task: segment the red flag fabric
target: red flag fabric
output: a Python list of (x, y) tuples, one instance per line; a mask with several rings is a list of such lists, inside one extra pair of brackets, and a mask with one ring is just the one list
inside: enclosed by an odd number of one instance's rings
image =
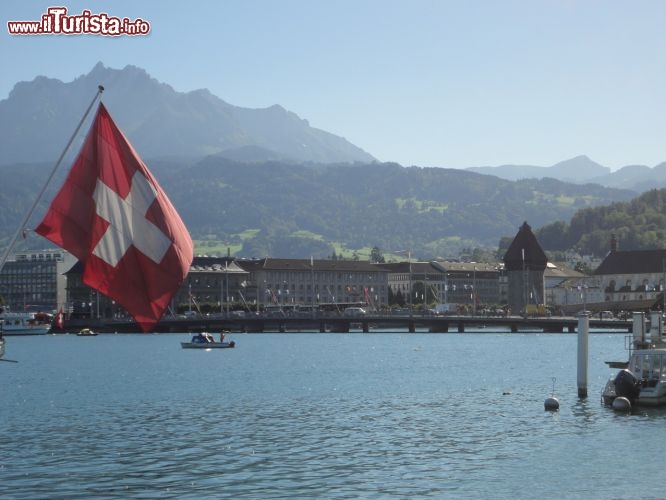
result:
[(64, 327), (64, 313), (62, 309), (62, 307), (57, 314), (56, 319), (56, 325), (59, 329), (63, 329)]
[(84, 265), (83, 282), (114, 300), (130, 313), (144, 332), (151, 331), (162, 316), (172, 297), (186, 277), (193, 258), (193, 244), (187, 229), (164, 192), (124, 135), (115, 124), (104, 105), (100, 104), (88, 135), (62, 187), (55, 197), (44, 218), (35, 231), (76, 256)]

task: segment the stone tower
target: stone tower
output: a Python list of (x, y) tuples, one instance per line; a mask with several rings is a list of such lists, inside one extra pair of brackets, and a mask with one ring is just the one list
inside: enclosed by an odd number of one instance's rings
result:
[(524, 222), (508, 249), (503, 258), (508, 280), (508, 300), (509, 306), (514, 314), (525, 310), (526, 304), (545, 304), (545, 286), (544, 273), (547, 263), (547, 258), (528, 224)]

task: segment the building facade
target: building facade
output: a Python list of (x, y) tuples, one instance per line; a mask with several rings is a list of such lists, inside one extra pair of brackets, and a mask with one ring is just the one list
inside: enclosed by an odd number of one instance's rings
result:
[(238, 266), (236, 261), (230, 257), (205, 257), (197, 256), (193, 260), (189, 273), (183, 284), (172, 299), (171, 310), (176, 313), (190, 312), (227, 313), (241, 305), (246, 309), (250, 309), (246, 291), (248, 272)]
[(297, 259), (263, 258), (265, 259), (241, 259), (236, 261), (239, 267), (248, 272), (248, 278), (246, 284), (247, 297), (261, 310), (267, 307), (292, 306), (322, 307), (334, 309), (361, 303), (378, 310), (388, 305), (388, 273), (383, 269), (367, 261)]
[(53, 312), (66, 307), (66, 283), (65, 272), (75, 264), (76, 260), (70, 253), (60, 249), (19, 252), (10, 257), (0, 271), (0, 294), (6, 306), (15, 311), (30, 310), (34, 311)]
[(442, 260), (429, 262), (406, 262), (377, 264), (388, 271), (388, 282), (394, 297), (400, 294), (406, 304), (425, 304), (431, 306), (437, 304), (455, 304), (469, 312), (492, 305), (496, 306), (505, 303), (506, 287), (502, 286), (503, 271), (501, 264), (446, 261)]
[(619, 251), (613, 247), (610, 252), (594, 272), (592, 278), (597, 281), (600, 289), (603, 293), (602, 299), (596, 307), (601, 307), (605, 310), (617, 311), (622, 310), (643, 310), (653, 308), (664, 309), (664, 289), (666, 281), (666, 249), (631, 251)]
[[(385, 307), (388, 302), (387, 272), (368, 262), (298, 259), (240, 259), (196, 256), (187, 277), (172, 299), (169, 314), (196, 313), (228, 313), (235, 309), (250, 311), (291, 307), (342, 309), (347, 306), (360, 304), (379, 309)], [(126, 318), (126, 312), (112, 301), (83, 284), (81, 280), (82, 266), (78, 263), (67, 274), (67, 290), (70, 315), (74, 317), (107, 318)]]

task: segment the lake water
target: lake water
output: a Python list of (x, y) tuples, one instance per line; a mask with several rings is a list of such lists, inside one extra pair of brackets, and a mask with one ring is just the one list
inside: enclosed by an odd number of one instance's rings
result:
[[(662, 445), (666, 440), (666, 411), (652, 410), (620, 415), (600, 405), (600, 393), (610, 372), (603, 361), (626, 359), (624, 334), (590, 334), (588, 399), (577, 397), (577, 338), (576, 334), (484, 333), (230, 334), (237, 348), (205, 351), (181, 349), (179, 342), (190, 338), (188, 334), (8, 337), (6, 357), (19, 363), (0, 362), (0, 497), (4, 499), (67, 498), (377, 498), (666, 498), (666, 487), (658, 479), (664, 471)], [(552, 394), (554, 377), (560, 411), (544, 412), (544, 400)]]

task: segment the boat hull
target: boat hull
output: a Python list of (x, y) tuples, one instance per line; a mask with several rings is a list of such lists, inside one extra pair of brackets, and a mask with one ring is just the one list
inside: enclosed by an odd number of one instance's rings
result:
[(3, 335), (8, 336), (33, 335), (44, 335), (50, 332), (50, 325), (41, 325), (38, 327), (8, 327), (6, 324), (3, 328)]
[(182, 348), (189, 349), (205, 349), (228, 348), (235, 348), (235, 341), (229, 342), (210, 342), (206, 343), (196, 342), (181, 342)]
[(608, 380), (602, 392), (602, 401), (606, 406), (611, 406), (616, 398), (621, 397), (627, 398), (632, 406), (661, 407), (666, 407), (666, 349), (661, 348), (633, 350), (629, 361), (626, 365), (616, 362), (606, 362), (612, 367), (619, 367), (624, 366), (619, 372)]
[(45, 313), (23, 312), (3, 311), (0, 315), (2, 330), (2, 334), (7, 336), (30, 335), (43, 335), (49, 333), (51, 326), (51, 316)]
[[(666, 384), (660, 383), (653, 387), (642, 387), (637, 397), (630, 400), (633, 406), (656, 407), (666, 407)], [(613, 401), (618, 397), (613, 381), (609, 380), (602, 394), (602, 401), (605, 406), (612, 406)]]

